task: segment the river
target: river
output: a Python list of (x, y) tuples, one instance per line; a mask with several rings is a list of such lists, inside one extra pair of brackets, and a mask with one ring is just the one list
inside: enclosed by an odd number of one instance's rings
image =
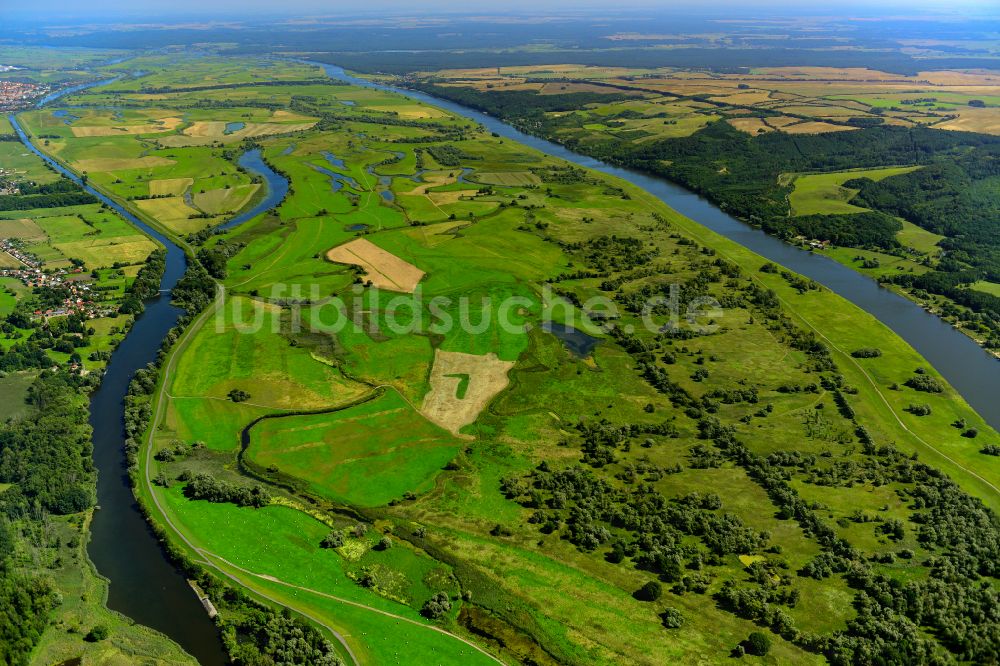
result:
[[(61, 173), (81, 186), (161, 244), (166, 249), (166, 267), (160, 283), (161, 294), (145, 302), (145, 309), (111, 357), (99, 388), (91, 397), (90, 422), (93, 429), (94, 463), (98, 472), (97, 501), (100, 509), (94, 513), (87, 553), (99, 572), (110, 581), (107, 606), (170, 637), (205, 666), (220, 666), (229, 663), (218, 630), (187, 583), (183, 573), (172, 564), (138, 508), (128, 477), (124, 448), (124, 397), (135, 371), (154, 361), (166, 333), (175, 326), (183, 310), (171, 304), (169, 292), (185, 272), (187, 262), (183, 249), (94, 188), (82, 183), (81, 179), (34, 147), (15, 116), (10, 116), (10, 122), (25, 146)], [(238, 161), (243, 167), (264, 179), (265, 195), (256, 206), (226, 223), (227, 227), (238, 224), (279, 203), (288, 191), (288, 182), (265, 165), (258, 149), (245, 153)], [(90, 86), (74, 86), (42, 99), (39, 106)]]
[(906, 341), (934, 366), (977, 412), (995, 429), (1000, 430), (1000, 366), (996, 359), (963, 333), (904, 297), (880, 286), (877, 282), (827, 257), (793, 246), (727, 214), (705, 199), (673, 183), (646, 173), (614, 166), (574, 152), (561, 145), (522, 132), (494, 117), (456, 103), (421, 92), (367, 81), (350, 75), (338, 66), (313, 62), (323, 68), (331, 78), (361, 86), (399, 93), (454, 112), (481, 124), (502, 137), (523, 143), (552, 156), (623, 179), (647, 191), (681, 214), (770, 260), (816, 281), (873, 315)]

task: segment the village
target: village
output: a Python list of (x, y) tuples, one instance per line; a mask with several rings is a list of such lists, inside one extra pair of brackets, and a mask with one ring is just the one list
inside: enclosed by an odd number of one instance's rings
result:
[(0, 277), (8, 277), (18, 279), (29, 289), (44, 288), (66, 290), (67, 294), (59, 307), (35, 310), (33, 314), (36, 318), (43, 319), (78, 314), (90, 319), (112, 315), (115, 309), (93, 302), (92, 285), (85, 280), (84, 269), (78, 266), (72, 268), (44, 269), (42, 263), (34, 256), (20, 248), (11, 239), (3, 238), (0, 242), (0, 249), (18, 261), (22, 267), (0, 269)]

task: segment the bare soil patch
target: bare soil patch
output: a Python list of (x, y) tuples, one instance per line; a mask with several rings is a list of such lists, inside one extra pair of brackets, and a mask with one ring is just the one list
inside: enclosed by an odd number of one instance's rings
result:
[(426, 394), (420, 411), (427, 418), (457, 435), (463, 426), (474, 422), (490, 400), (502, 391), (509, 384), (508, 373), (515, 363), (500, 360), (495, 354), (477, 355), (455, 352), (448, 352), (437, 349), (435, 355), (430, 377), (431, 390)]
[(359, 238), (329, 250), (326, 255), (327, 259), (334, 262), (360, 266), (365, 272), (367, 279), (377, 288), (408, 293), (412, 293), (425, 273), (416, 267), (377, 246), (366, 239)]

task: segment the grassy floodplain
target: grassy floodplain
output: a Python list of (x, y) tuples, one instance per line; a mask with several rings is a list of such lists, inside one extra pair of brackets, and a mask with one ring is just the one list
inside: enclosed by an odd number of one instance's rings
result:
[[(96, 137), (57, 126), (41, 112), (28, 117), (35, 134), (53, 132), (47, 149), (126, 202), (166, 201), (207, 178), (193, 165), (203, 158), (213, 175), (205, 190), (252, 184), (232, 163), (241, 150), (254, 145), (293, 185), (283, 204), (222, 235), (190, 237), (193, 249), (219, 280), (218, 297), (179, 340), (164, 364), (141, 462), (140, 495), (179, 548), (255, 595), (305, 614), (332, 638), (337, 631), (361, 663), (496, 663), (467, 640), (505, 661), (596, 663), (727, 662), (731, 650), (761, 625), (770, 625), (774, 663), (822, 663), (811, 636), (831, 638), (850, 631), (859, 583), (843, 573), (804, 575), (830, 544), (778, 506), (761, 481), (759, 461), (781, 467), (791, 493), (874, 573), (899, 581), (925, 581), (932, 575), (926, 561), (949, 551), (922, 537), (910, 497), (929, 479), (901, 473), (916, 459), (946, 473), (991, 510), (1000, 507), (996, 458), (979, 452), (999, 438), (902, 340), (840, 297), (764, 267), (762, 258), (674, 213), (627, 183), (575, 168), (484, 132), (466, 120), (394, 94), (297, 80), (319, 78), (318, 69), (283, 73), (293, 85), (254, 86), (251, 75), (226, 74), (226, 96), (239, 106), (198, 105), (219, 93), (200, 59), (176, 59), (140, 79), (153, 93), (122, 87), (75, 97), (88, 127), (103, 127), (89, 109), (115, 98), (142, 130)], [(523, 330), (506, 330), (492, 317), (476, 335), (460, 329), (401, 333), (394, 325), (425, 315), (436, 295), (475, 303), (520, 298), (508, 314)], [(614, 327), (596, 328), (599, 345), (581, 358), (540, 326), (542, 314), (603, 295), (620, 307)], [(362, 270), (325, 259), (327, 251), (361, 237), (395, 260), (371, 267), (392, 278), (404, 263), (423, 272), (413, 309), (395, 292), (368, 290)], [(654, 312), (655, 331), (642, 327), (636, 303), (672, 282), (725, 306), (698, 320), (715, 328), (699, 334), (686, 323), (667, 334), (668, 312)], [(190, 479), (197, 474), (269, 489), (271, 502), (259, 510), (189, 498)], [(637, 527), (627, 519), (613, 521), (595, 503), (644, 512), (644, 498), (688, 514), (694, 526)], [(781, 621), (736, 612), (716, 599), (732, 587), (775, 594)], [(426, 397), (437, 390), (472, 422), (432, 423)], [(246, 120), (287, 130), (233, 138), (195, 135)], [(186, 228), (174, 210), (147, 208), (143, 214), (177, 235), (214, 223), (222, 214)], [(452, 604), (434, 621), (420, 612), (438, 591)], [(646, 602), (632, 594), (649, 582), (662, 582), (662, 596)], [(921, 392), (906, 385), (916, 376), (935, 379), (941, 392)], [(720, 427), (746, 447), (742, 458), (721, 443)], [(651, 537), (678, 560), (648, 559)], [(155, 181), (164, 199), (134, 198)], [(489, 308), (478, 304), (465, 314), (480, 323)], [(931, 407), (925, 417), (906, 411), (916, 402)], [(433, 372), (440, 359), (452, 359), (448, 373)], [(878, 348), (879, 356), (855, 358), (862, 348)]]

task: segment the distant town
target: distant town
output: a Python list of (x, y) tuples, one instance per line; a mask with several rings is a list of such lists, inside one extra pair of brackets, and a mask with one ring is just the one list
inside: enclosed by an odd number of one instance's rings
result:
[[(27, 106), (37, 98), (49, 92), (51, 87), (24, 82), (19, 82), (7, 80), (0, 80), (0, 111), (7, 112), (18, 110)], [(18, 69), (7, 65), (0, 65), (0, 72)]]

